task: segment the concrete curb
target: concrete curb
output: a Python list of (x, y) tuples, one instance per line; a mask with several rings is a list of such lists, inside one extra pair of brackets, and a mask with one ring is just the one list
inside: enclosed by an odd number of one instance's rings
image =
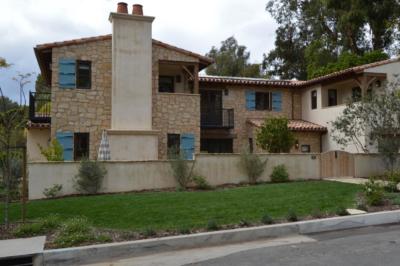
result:
[(44, 265), (75, 265), (93, 263), (106, 260), (110, 260), (114, 258), (142, 256), (154, 253), (199, 247), (258, 240), (265, 238), (279, 237), (294, 234), (309, 234), (330, 231), (378, 225), (400, 223), (400, 210), (389, 211), (342, 217), (337, 217), (322, 219), (272, 225), (201, 233), (190, 235), (176, 236), (161, 238), (115, 243), (72, 248), (46, 250), (43, 254), (43, 259)]

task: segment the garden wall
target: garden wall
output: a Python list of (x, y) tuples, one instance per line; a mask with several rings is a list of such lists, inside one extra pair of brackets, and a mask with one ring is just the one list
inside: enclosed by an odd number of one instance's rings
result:
[[(176, 187), (176, 183), (174, 178), (168, 161), (149, 161), (143, 162), (121, 161), (106, 161), (105, 165), (108, 173), (103, 182), (102, 192), (108, 193), (170, 188)], [(44, 198), (43, 190), (50, 187), (55, 184), (60, 184), (63, 186), (62, 195), (69, 195), (77, 193), (73, 185), (73, 178), (78, 173), (79, 162), (32, 162), (28, 164), (29, 182), (29, 199), (37, 199)], [(238, 164), (240, 157), (238, 154), (200, 154), (196, 156), (195, 174), (204, 176), (211, 185), (219, 185), (231, 183), (238, 183), (247, 181), (246, 175), (239, 169)], [(291, 180), (306, 179), (319, 179), (319, 154), (269, 154), (267, 155), (260, 155), (262, 159), (268, 159), (267, 167), (261, 178), (264, 181), (268, 181), (272, 170), (275, 165), (282, 164), (286, 164)]]

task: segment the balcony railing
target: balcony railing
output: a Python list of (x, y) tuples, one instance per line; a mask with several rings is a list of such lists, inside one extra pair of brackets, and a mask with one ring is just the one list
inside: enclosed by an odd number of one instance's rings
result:
[(202, 110), (201, 115), (201, 127), (204, 128), (222, 128), (229, 129), (234, 128), (234, 109), (205, 109), (207, 110)]
[(51, 121), (51, 93), (39, 92), (41, 93), (31, 92), (30, 91), (29, 98), (29, 119), (31, 122), (38, 123), (50, 123)]

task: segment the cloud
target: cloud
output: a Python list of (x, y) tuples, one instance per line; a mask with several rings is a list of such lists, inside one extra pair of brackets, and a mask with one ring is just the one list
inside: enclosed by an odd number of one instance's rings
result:
[[(0, 31), (2, 38), (0, 45), (0, 56), (5, 58), (14, 65), (6, 70), (0, 70), (0, 84), (8, 96), (17, 99), (17, 85), (10, 79), (18, 72), (40, 72), (32, 48), (38, 44), (111, 33), (111, 26), (108, 20), (109, 12), (115, 10), (118, 1), (110, 0), (75, 0), (63, 1), (41, 0), (13, 0), (15, 1), (1, 1)], [(180, 0), (171, 0), (167, 1), (159, 0), (143, 1), (144, 13), (156, 17), (153, 26), (153, 36), (157, 39), (204, 55), (213, 45), (218, 46), (220, 42), (233, 35), (237, 38), (240, 44), (247, 46), (251, 53), (251, 60), (255, 62), (261, 62), (263, 53), (266, 53), (273, 48), (276, 24), (265, 10), (265, 2), (258, 0), (217, 0), (190, 1)], [(34, 79), (31, 84), (27, 86), (27, 90), (33, 90)], [(128, 2), (130, 11), (133, 2)]]

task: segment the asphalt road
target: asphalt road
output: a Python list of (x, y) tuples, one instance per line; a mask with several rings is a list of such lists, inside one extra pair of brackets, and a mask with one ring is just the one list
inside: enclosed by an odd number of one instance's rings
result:
[(292, 244), (251, 249), (233, 253), (223, 256), (185, 265), (208, 266), (221, 266), (226, 265), (233, 266), (238, 265), (242, 266), (251, 265), (266, 265), (270, 266), (279, 265), (294, 265), (298, 266), (331, 265), (355, 265), (359, 266), (364, 265), (372, 266), (387, 265), (400, 266), (400, 225), (372, 227), (319, 234), (307, 236), (317, 241), (312, 241)]

